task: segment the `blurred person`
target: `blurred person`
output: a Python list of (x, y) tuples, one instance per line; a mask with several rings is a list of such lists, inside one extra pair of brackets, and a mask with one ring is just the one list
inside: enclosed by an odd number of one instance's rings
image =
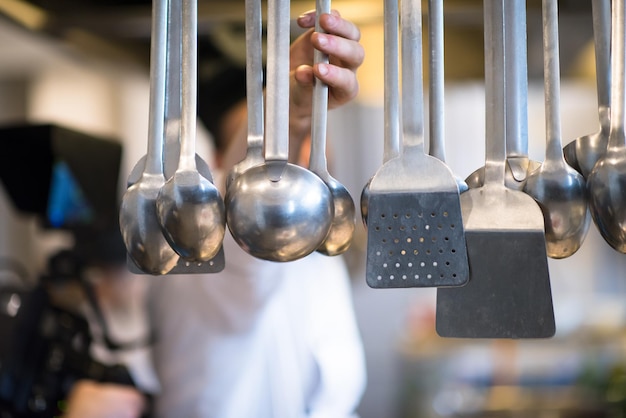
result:
[[(149, 321), (156, 340), (153, 349), (154, 366), (160, 387), (150, 406), (150, 414), (159, 417), (246, 418), (354, 418), (366, 383), (363, 347), (352, 304), (350, 278), (342, 257), (329, 257), (316, 253), (292, 262), (278, 263), (254, 258), (239, 247), (227, 231), (224, 241), (226, 265), (223, 271), (208, 275), (170, 275), (150, 277), (147, 296)], [(314, 33), (315, 11), (299, 16), (297, 24), (307, 31), (293, 41), (290, 51), (290, 157), (295, 162), (305, 149), (311, 128), (312, 89), (315, 76), (329, 85), (329, 108), (336, 108), (354, 99), (358, 92), (356, 72), (365, 58), (358, 27), (335, 11), (319, 17), (326, 34)], [(199, 84), (199, 116), (215, 139), (216, 184), (222, 182), (227, 172), (246, 155), (246, 105), (225, 81), (214, 82), (212, 86)], [(146, 403), (140, 392), (130, 387), (82, 381), (75, 385), (68, 399), (65, 418), (137, 417), (146, 412)], [(313, 66), (314, 47), (329, 55), (330, 64)], [(221, 95), (215, 93), (216, 86), (226, 90), (229, 103), (220, 102)]]

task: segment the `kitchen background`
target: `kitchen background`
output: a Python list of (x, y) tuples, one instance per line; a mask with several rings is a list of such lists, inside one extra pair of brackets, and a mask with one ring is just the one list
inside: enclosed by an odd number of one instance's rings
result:
[[(442, 339), (434, 333), (434, 289), (372, 290), (364, 283), (366, 233), (359, 219), (353, 247), (345, 256), (353, 275), (354, 303), (365, 345), (369, 382), (358, 413), (364, 418), (473, 416), (584, 417), (626, 417), (626, 300), (626, 256), (608, 247), (592, 224), (582, 248), (570, 258), (549, 261), (557, 329), (556, 337), (548, 340), (497, 341)], [(52, 123), (97, 136), (121, 140), (124, 147), (120, 192), (131, 169), (146, 150), (149, 85), (147, 66), (150, 24), (149, 1), (80, 1), (38, 1), (0, 0), (0, 122)], [(362, 188), (382, 162), (383, 114), (383, 58), (382, 0), (336, 0), (332, 5), (360, 26), (367, 59), (358, 74), (362, 91), (353, 103), (330, 114), (328, 139), (333, 153), (331, 173), (347, 187), (357, 202)], [(478, 1), (445, 1), (446, 71), (445, 119), (447, 163), (462, 179), (484, 164), (484, 113), (482, 3)], [(598, 130), (598, 121), (590, 3), (591, 1), (561, 1), (562, 143)], [(68, 242), (62, 233), (42, 230), (34, 219), (18, 214), (0, 187), (0, 254), (22, 260), (35, 281), (51, 251)], [(529, 157), (542, 162), (545, 142), (540, 2), (528, 0), (529, 89)], [(211, 36), (233, 54), (243, 58), (243, 1), (199, 1), (200, 36)], [(293, 0), (292, 17), (314, 7), (314, 1)], [(208, 152), (208, 133), (200, 129), (199, 152)], [(0, 280), (13, 280), (4, 273)]]

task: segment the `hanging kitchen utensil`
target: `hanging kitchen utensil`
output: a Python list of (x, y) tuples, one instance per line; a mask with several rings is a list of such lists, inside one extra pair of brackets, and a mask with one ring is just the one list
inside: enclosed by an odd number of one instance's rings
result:
[[(444, 25), (443, 0), (429, 0), (428, 5), (429, 39), (429, 45), (430, 51), (429, 58), (429, 154), (445, 163), (446, 161), (445, 144), (444, 89), (445, 85), (444, 80)], [(455, 175), (455, 178), (459, 189), (459, 193), (462, 193), (468, 189), (467, 183), (461, 178)]]
[[(384, 7), (384, 122), (383, 155), (383, 164), (399, 155), (400, 151), (399, 128), (399, 74), (398, 59), (399, 55), (398, 28), (398, 0), (384, 0)], [(362, 190), (360, 198), (360, 206), (363, 224), (367, 228), (367, 221), (370, 187), (372, 176), (368, 181)]]
[(505, 186), (506, 155), (505, 150), (505, 67), (504, 26), (504, 4), (511, 0), (484, 0), (486, 119), (486, 153), (484, 185), (461, 194), (461, 199), (471, 274), (469, 282), (463, 287), (437, 289), (436, 312), (436, 331), (440, 336), (467, 338), (541, 338), (553, 336), (555, 332), (554, 316), (543, 226), (543, 217), (538, 205), (531, 197), (520, 191), (510, 189)]
[(596, 78), (599, 124), (600, 128), (597, 132), (579, 137), (568, 144), (562, 149), (567, 163), (587, 178), (598, 159), (606, 153), (610, 132), (611, 68), (610, 58), (611, 38), (611, 0), (595, 0), (591, 2), (592, 7), (594, 42), (596, 66)]
[(421, 14), (421, 0), (403, 0), (401, 4), (400, 25), (401, 29), (402, 95), (402, 151), (399, 156), (390, 160), (380, 168), (371, 180), (368, 204), (368, 229), (366, 279), (368, 286), (375, 288), (458, 286), (465, 284), (469, 277), (469, 272), (458, 188), (454, 175), (444, 163), (424, 152)]
[(560, 112), (560, 81), (558, 15), (557, 0), (543, 0), (543, 32), (544, 76), (546, 115), (546, 145), (545, 160), (538, 169), (529, 174), (523, 190), (537, 201), (543, 213), (547, 251), (548, 256), (557, 259), (571, 256), (580, 248), (588, 232), (590, 220), (587, 202), (586, 182), (582, 175), (566, 163), (562, 150)]
[[(163, 151), (163, 168), (165, 179), (171, 178), (177, 168), (180, 152), (181, 104), (181, 60), (182, 18), (180, 1), (169, 1), (169, 12), (166, 48), (165, 110), (165, 141)], [(201, 263), (191, 263), (179, 258), (177, 265), (168, 274), (189, 274), (214, 273), (222, 271), (226, 267), (223, 246), (212, 259)], [(196, 154), (196, 164), (200, 173), (211, 182), (213, 181), (209, 166), (200, 156)], [(145, 165), (145, 155), (134, 168), (128, 178), (129, 188), (141, 175), (139, 168)], [(127, 265), (130, 271), (137, 274), (144, 273), (130, 260)]]
[[(507, 82), (506, 105), (506, 160), (505, 185), (515, 190), (522, 190), (528, 173), (539, 167), (540, 162), (528, 158), (528, 92), (527, 53), (526, 0), (509, 0), (505, 5), (505, 25), (510, 29), (505, 32), (505, 40), (506, 68), (505, 75)], [(484, 166), (469, 175), (465, 180), (470, 188), (482, 187), (484, 180)]]
[[(156, 203), (157, 197), (165, 180), (163, 172), (163, 151), (166, 67), (167, 6), (168, 0), (154, 0), (152, 7), (151, 51), (150, 66), (150, 96), (148, 141), (147, 156), (143, 158), (143, 171), (139, 178), (132, 182), (124, 194), (121, 203), (119, 220), (122, 236), (130, 259), (141, 271), (155, 275), (161, 275), (170, 272), (176, 265), (179, 259), (178, 254), (170, 247), (163, 234), (157, 218)], [(135, 167), (142, 167), (141, 160)]]
[(597, 161), (588, 177), (587, 181), (589, 192), (589, 202), (591, 214), (595, 224), (605, 241), (615, 250), (622, 253), (626, 253), (626, 138), (625, 134), (626, 102), (626, 84), (625, 21), (625, 10), (623, 1), (612, 1), (612, 22), (611, 55), (612, 69), (610, 134), (606, 153)]
[(225, 206), (219, 191), (215, 185), (197, 170), (195, 144), (196, 139), (197, 93), (197, 0), (182, 0), (181, 101), (180, 153), (177, 169), (171, 178), (166, 181), (157, 198), (157, 214), (165, 236), (171, 246), (185, 261), (196, 262), (205, 262), (215, 257), (221, 248), (225, 231)]
[(226, 189), (231, 186), (233, 179), (251, 167), (259, 165), (263, 163), (264, 122), (263, 81), (262, 42), (262, 6), (260, 0), (246, 0), (245, 4), (246, 16), (245, 24), (246, 40), (246, 87), (247, 109), (247, 147), (246, 156), (231, 169), (226, 180)]
[(268, 36), (267, 85), (266, 89), (267, 107), (265, 149), (265, 162), (247, 170), (236, 178), (226, 192), (227, 223), (232, 235), (240, 247), (255, 257), (272, 261), (291, 261), (304, 257), (317, 249), (329, 233), (333, 215), (333, 204), (330, 190), (320, 178), (310, 171), (288, 162), (289, 142), (289, 122), (288, 118), (289, 94), (290, 0), (270, 0), (268, 4)]
[[(326, 149), (327, 116), (328, 106), (328, 86), (319, 79), (315, 79), (314, 83), (312, 103), (312, 116), (311, 145), (309, 169), (320, 177), (329, 189), (331, 194), (333, 206), (333, 213), (332, 222), (328, 234), (316, 251), (329, 256), (333, 256), (341, 254), (348, 250), (352, 241), (355, 227), (355, 207), (353, 199), (346, 187), (332, 177), (327, 168)], [(316, 0), (316, 31), (322, 34), (323, 30), (319, 24), (320, 14), (325, 13), (330, 13), (330, 0)], [(314, 64), (328, 64), (329, 60), (327, 55), (318, 50), (314, 50)]]

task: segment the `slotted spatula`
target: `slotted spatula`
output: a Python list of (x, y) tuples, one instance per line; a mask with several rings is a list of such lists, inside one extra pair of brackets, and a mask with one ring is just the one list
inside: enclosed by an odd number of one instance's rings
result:
[(459, 286), (465, 284), (469, 278), (469, 270), (458, 188), (454, 175), (441, 160), (424, 153), (424, 128), (422, 62), (421, 0), (402, 0), (401, 7), (402, 105), (402, 150), (399, 156), (384, 163), (371, 180), (368, 201), (368, 231), (366, 277), (367, 284), (373, 288), (393, 288)]
[(436, 329), (439, 336), (465, 338), (546, 338), (555, 335), (555, 324), (546, 250), (542, 212), (536, 202), (523, 192), (507, 188), (505, 184), (505, 108), (504, 5), (508, 0), (484, 0), (485, 44), (486, 134), (485, 178), (483, 186), (469, 190), (461, 195), (461, 200), (471, 275), (468, 284), (462, 287), (437, 289), (436, 314)]

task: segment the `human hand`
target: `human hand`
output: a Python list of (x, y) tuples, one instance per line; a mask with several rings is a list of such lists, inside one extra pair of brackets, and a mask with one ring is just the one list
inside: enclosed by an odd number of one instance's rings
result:
[(146, 406), (146, 401), (142, 393), (132, 387), (124, 385), (104, 383), (100, 383), (89, 380), (80, 380), (74, 384), (68, 398), (66, 410), (62, 418), (136, 418), (140, 417)]
[[(336, 108), (355, 98), (359, 89), (356, 72), (363, 62), (364, 58), (364, 49), (360, 43), (360, 30), (355, 24), (341, 17), (338, 11), (334, 10), (329, 14), (321, 14), (320, 19), (320, 24), (325, 33), (319, 33), (314, 31), (316, 12), (312, 10), (301, 15), (297, 20), (298, 26), (310, 29), (301, 35), (291, 44), (290, 55), (290, 117), (292, 124), (294, 118), (299, 119), (310, 120), (312, 105), (312, 95), (314, 76), (328, 85), (329, 89), (329, 109)], [(329, 64), (314, 64), (313, 59), (314, 47), (329, 56)]]

